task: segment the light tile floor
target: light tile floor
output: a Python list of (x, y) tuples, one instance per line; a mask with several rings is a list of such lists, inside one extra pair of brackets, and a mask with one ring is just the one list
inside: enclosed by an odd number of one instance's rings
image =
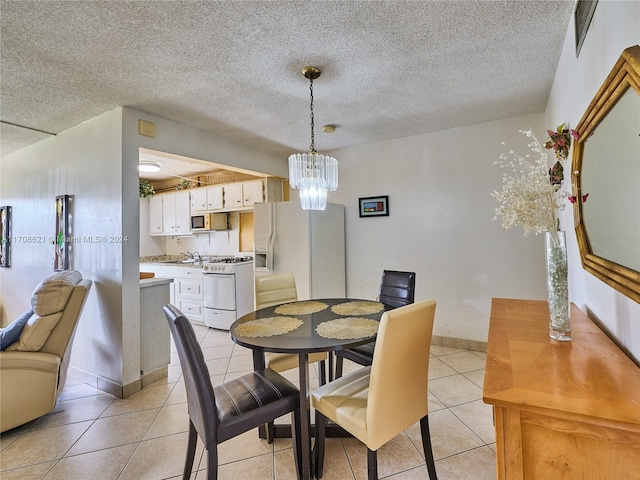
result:
[[(125, 399), (119, 399), (83, 383), (73, 370), (54, 413), (0, 435), (0, 479), (7, 480), (43, 479), (48, 480), (153, 480), (181, 478), (187, 439), (188, 419), (184, 384), (176, 352), (172, 343), (172, 361), (167, 378), (154, 383)], [(481, 401), (485, 356), (481, 353), (432, 345), (429, 376), (429, 420), (437, 473), (440, 480), (495, 479), (495, 440), (491, 407)], [(258, 438), (257, 431), (252, 431), (221, 444), (219, 451), (221, 479), (282, 480), (296, 478), (290, 439), (277, 439), (272, 445)], [(380, 478), (399, 480), (428, 479), (421, 445), (419, 424), (415, 424), (381, 448), (378, 454)], [(252, 370), (251, 351), (232, 343), (227, 332), (195, 326), (214, 385), (231, 379)], [(327, 439), (323, 479), (329, 480), (366, 479), (366, 448), (354, 438)], [(206, 458), (199, 442), (191, 480), (206, 479)], [(317, 386), (317, 373), (315, 364), (311, 374), (311, 386)], [(284, 373), (293, 382), (297, 382), (297, 370)], [(360, 366), (345, 361), (345, 373)]]

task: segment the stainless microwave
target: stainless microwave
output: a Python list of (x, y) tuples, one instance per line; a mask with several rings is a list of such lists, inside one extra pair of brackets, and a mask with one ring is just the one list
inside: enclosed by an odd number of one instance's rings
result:
[(191, 218), (191, 231), (206, 231), (229, 230), (230, 226), (227, 218), (227, 214), (223, 213), (202, 213), (204, 214), (192, 215)]

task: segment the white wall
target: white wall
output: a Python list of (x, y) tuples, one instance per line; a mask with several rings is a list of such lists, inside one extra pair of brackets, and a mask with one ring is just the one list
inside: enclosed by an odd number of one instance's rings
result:
[[(521, 230), (502, 231), (499, 221), (492, 221), (493, 211), (497, 204), (490, 194), (502, 186), (502, 170), (493, 164), (505, 149), (500, 142), (506, 142), (523, 154), (527, 154), (527, 138), (517, 130), (531, 128), (544, 133), (544, 116), (536, 114), (333, 151), (340, 163), (339, 189), (329, 195), (329, 202), (346, 204), (347, 268), (347, 292), (350, 297), (375, 299), (383, 269), (416, 271), (416, 299), (436, 298), (438, 305), (434, 334), (481, 341), (487, 341), (491, 297), (546, 299), (543, 236), (524, 238)], [(388, 195), (390, 215), (385, 217), (358, 218), (358, 197)]]
[(120, 381), (122, 374), (122, 325), (123, 311), (121, 282), (123, 265), (122, 242), (93, 243), (86, 241), (86, 237), (119, 237), (126, 233), (123, 228), (122, 205), (122, 145), (121, 110), (115, 110), (3, 158), (0, 166), (2, 198), (0, 204), (13, 206), (13, 238), (29, 237), (45, 240), (30, 244), (14, 240), (12, 248), (12, 267), (0, 270), (3, 323), (10, 321), (29, 307), (31, 292), (42, 279), (53, 274), (53, 248), (49, 241), (55, 230), (55, 196), (65, 194), (72, 195), (71, 212), (72, 237), (80, 240), (72, 245), (72, 267), (94, 282), (74, 341), (72, 363), (82, 369), (114, 381)]
[[(566, 121), (575, 127), (624, 49), (640, 43), (640, 2), (634, 2), (599, 0), (592, 22), (578, 58), (575, 54), (573, 21), (569, 26), (546, 112), (546, 124), (552, 127)], [(570, 266), (570, 298), (585, 312), (590, 311), (629, 349), (636, 359), (640, 360), (640, 305), (621, 294), (582, 269), (574, 231), (572, 211), (568, 209), (561, 216), (562, 225), (567, 231)], [(615, 162), (615, 153), (610, 160)]]

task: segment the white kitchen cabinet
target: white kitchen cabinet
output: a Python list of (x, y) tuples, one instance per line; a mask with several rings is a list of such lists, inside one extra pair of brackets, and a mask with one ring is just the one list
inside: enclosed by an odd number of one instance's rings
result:
[(207, 212), (223, 209), (223, 186), (212, 186), (214, 187), (199, 188), (191, 190), (191, 213)]
[(154, 236), (157, 235), (163, 235), (163, 200), (162, 196), (158, 195), (150, 198), (149, 209), (149, 217), (150, 219), (149, 230), (150, 235)]
[(207, 211), (207, 188), (197, 188), (190, 191), (190, 199), (191, 211), (192, 213), (203, 212)]
[(252, 206), (256, 203), (260, 203), (264, 202), (264, 193), (263, 182), (264, 181), (260, 180), (245, 182), (242, 184), (243, 190), (243, 207)]
[(180, 192), (162, 195), (162, 209), (163, 235), (187, 234), (190, 232), (190, 195), (188, 190)]
[(256, 181), (251, 181), (234, 184), (229, 184), (224, 186), (224, 209), (240, 209), (248, 207), (252, 207), (255, 203), (260, 203), (264, 201), (264, 197), (263, 180), (254, 180)]
[(223, 208), (223, 186), (214, 186), (206, 188), (207, 192), (207, 206), (209, 211), (214, 210), (219, 210)]
[(187, 318), (195, 323), (203, 324), (203, 301), (202, 280), (203, 276), (201, 267), (195, 267), (180, 265), (164, 265), (149, 263), (143, 263), (140, 268), (141, 271), (154, 272), (157, 277), (173, 278), (170, 293), (170, 303), (174, 305), (184, 313)]
[(224, 185), (224, 209), (234, 209), (243, 207), (243, 194), (242, 183)]

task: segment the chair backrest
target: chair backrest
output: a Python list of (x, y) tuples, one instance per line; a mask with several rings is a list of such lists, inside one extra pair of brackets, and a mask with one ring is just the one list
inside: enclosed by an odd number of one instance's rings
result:
[(415, 273), (398, 271), (384, 270), (381, 281), (378, 298), (378, 301), (388, 306), (395, 308), (401, 307), (410, 304), (414, 303), (415, 287)]
[(297, 293), (294, 274), (290, 273), (280, 273), (278, 274), (264, 275), (255, 277), (255, 285), (256, 309), (258, 309), (290, 302), (297, 301)]
[(58, 382), (56, 394), (56, 398), (60, 395), (65, 385), (71, 357), (73, 342), (79, 321), (81, 315), (89, 292), (92, 285), (92, 281), (87, 279), (83, 279), (76, 284), (63, 311), (62, 315), (59, 322), (51, 332), (45, 344), (41, 348), (39, 352), (52, 353), (61, 357), (61, 364), (59, 370)]
[(190, 322), (175, 306), (168, 304), (163, 307), (178, 354), (185, 383), (189, 417), (200, 437), (207, 448), (217, 442), (217, 429), (219, 423), (214, 392), (209, 373), (202, 351)]
[(426, 415), (428, 411), (428, 375), (430, 347), (436, 307), (436, 300), (426, 300), (388, 311), (383, 314), (378, 332), (371, 371), (367, 410), (367, 444), (370, 449), (375, 450)]
[(70, 354), (72, 342), (78, 322), (85, 304), (89, 291), (92, 285), (92, 280), (84, 279), (78, 282), (74, 287), (65, 306), (60, 319), (41, 348), (40, 352), (50, 353), (64, 358)]

